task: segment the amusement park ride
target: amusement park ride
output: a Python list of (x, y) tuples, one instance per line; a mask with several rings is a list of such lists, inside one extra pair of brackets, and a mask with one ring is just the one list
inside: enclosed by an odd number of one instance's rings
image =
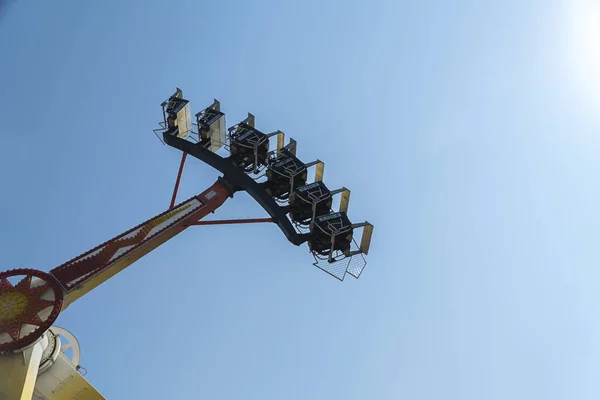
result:
[[(44, 399), (49, 400), (95, 400), (104, 398), (81, 374), (79, 343), (71, 333), (53, 324), (62, 310), (151, 251), (191, 226), (202, 225), (271, 222), (277, 225), (293, 245), (307, 244), (315, 259), (314, 265), (342, 281), (347, 273), (358, 279), (366, 264), (364, 255), (368, 254), (373, 228), (368, 222), (352, 224), (347, 215), (350, 191), (345, 188), (330, 190), (323, 182), (323, 161), (304, 163), (296, 155), (296, 143), (292, 138), (286, 145), (284, 133), (280, 131), (265, 134), (255, 127), (255, 117), (250, 114), (241, 122), (228, 129), (218, 101), (195, 115), (196, 123), (192, 121), (189, 101), (183, 98), (182, 90), (178, 90), (162, 104), (163, 120), (155, 131), (165, 143), (183, 152), (170, 207), (166, 211), (83, 254), (47, 272), (30, 269), (16, 269), (0, 272), (0, 400)], [(185, 160), (188, 155), (195, 157), (221, 172), (222, 176), (205, 191), (176, 205), (176, 198)], [(199, 221), (218, 208), (235, 193), (245, 191), (257, 201), (268, 214), (269, 218), (237, 220)], [(333, 198), (338, 194), (340, 199), (338, 211), (333, 211)], [(314, 169), (314, 181), (309, 184), (308, 169)], [(229, 152), (227, 157), (217, 154), (223, 146)], [(276, 144), (274, 150), (270, 150), (272, 140)]]

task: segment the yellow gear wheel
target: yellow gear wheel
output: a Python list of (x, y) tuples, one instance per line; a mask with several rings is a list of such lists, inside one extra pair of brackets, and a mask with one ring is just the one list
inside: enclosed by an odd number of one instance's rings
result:
[(9, 292), (0, 294), (0, 322), (4, 322), (12, 320), (20, 316), (24, 313), (27, 308), (28, 304), (28, 300), (26, 295), (22, 293), (16, 292)]

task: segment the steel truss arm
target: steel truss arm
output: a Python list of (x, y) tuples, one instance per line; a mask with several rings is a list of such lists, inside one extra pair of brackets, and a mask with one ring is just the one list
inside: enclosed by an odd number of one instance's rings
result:
[(114, 238), (50, 271), (63, 287), (65, 292), (63, 310), (72, 303), (127, 267), (151, 251), (175, 236), (207, 215), (213, 212), (233, 194), (220, 178), (216, 183), (202, 193), (187, 200), (159, 215)]

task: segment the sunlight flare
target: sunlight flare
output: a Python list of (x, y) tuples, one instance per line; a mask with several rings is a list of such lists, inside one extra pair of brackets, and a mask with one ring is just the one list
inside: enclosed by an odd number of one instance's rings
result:
[(594, 105), (600, 107), (600, 1), (594, 0), (574, 0), (572, 1), (570, 46), (574, 80), (586, 98), (588, 98), (593, 101)]

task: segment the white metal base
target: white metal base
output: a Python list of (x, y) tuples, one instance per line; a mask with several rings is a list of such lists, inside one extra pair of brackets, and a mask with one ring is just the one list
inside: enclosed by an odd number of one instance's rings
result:
[(28, 400), (32, 399), (34, 388), (39, 367), (44, 351), (47, 348), (48, 342), (47, 336), (43, 336), (37, 343), (19, 353), (0, 356), (0, 400)]
[(19, 353), (9, 354), (0, 356), (0, 400), (106, 400), (79, 372), (79, 365), (80, 353), (79, 344), (71, 333), (62, 328), (52, 326), (37, 343)]

